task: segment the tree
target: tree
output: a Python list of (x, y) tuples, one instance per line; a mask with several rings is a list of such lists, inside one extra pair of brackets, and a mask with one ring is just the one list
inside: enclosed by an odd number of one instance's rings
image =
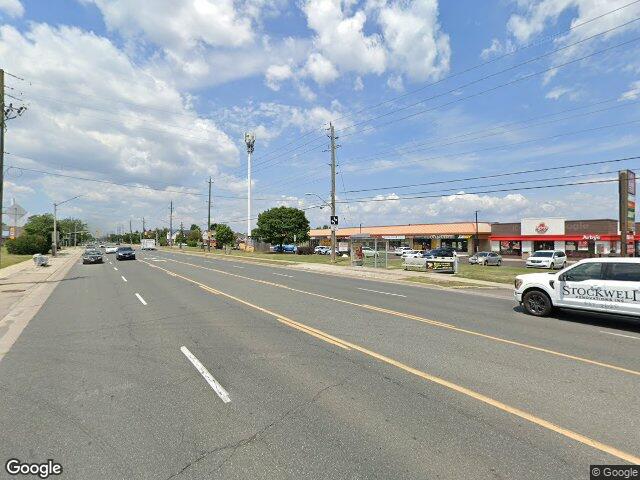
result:
[(189, 233), (187, 240), (187, 244), (190, 246), (196, 246), (200, 242), (202, 238), (202, 234), (200, 230), (200, 229), (196, 227), (198, 226), (192, 225), (192, 227), (196, 226), (195, 230), (193, 227)]
[(302, 210), (290, 207), (281, 206), (273, 208), (263, 212), (258, 215), (257, 226), (252, 232), (252, 237), (272, 244), (276, 244), (281, 246), (286, 243), (301, 242), (307, 241), (309, 237), (309, 222)]
[(43, 236), (35, 234), (24, 233), (15, 239), (11, 239), (6, 241), (7, 252), (11, 254), (23, 255), (46, 254), (50, 245)]
[(229, 226), (222, 224), (217, 224), (215, 231), (215, 237), (217, 245), (222, 246), (232, 245), (235, 241), (235, 236), (232, 230)]
[[(45, 240), (46, 244), (46, 251), (47, 251), (51, 248), (54, 219), (52, 214), (44, 214), (40, 215), (34, 215), (29, 217), (24, 227), (24, 233), (27, 234), (39, 236)], [(45, 252), (39, 252), (42, 253), (47, 253)]]
[(191, 231), (197, 230), (200, 231), (200, 227), (198, 225), (194, 224), (192, 224), (190, 228), (190, 232)]

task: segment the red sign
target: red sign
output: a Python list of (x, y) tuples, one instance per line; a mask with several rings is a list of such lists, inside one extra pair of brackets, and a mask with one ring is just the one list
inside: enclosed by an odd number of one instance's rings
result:
[(543, 234), (547, 232), (549, 228), (544, 222), (543, 222), (539, 224), (535, 229), (538, 234)]

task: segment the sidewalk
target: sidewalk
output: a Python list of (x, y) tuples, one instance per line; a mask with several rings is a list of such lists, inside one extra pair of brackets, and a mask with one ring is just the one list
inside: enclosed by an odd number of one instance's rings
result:
[(82, 248), (64, 250), (56, 257), (49, 257), (49, 267), (38, 267), (30, 260), (0, 269), (0, 360), (9, 349), (31, 318), (35, 315), (54, 289), (64, 278), (69, 270), (81, 256)]

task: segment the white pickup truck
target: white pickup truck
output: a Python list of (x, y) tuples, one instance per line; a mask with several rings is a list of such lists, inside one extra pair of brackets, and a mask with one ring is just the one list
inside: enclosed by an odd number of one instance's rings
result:
[(581, 261), (556, 273), (539, 273), (520, 275), (515, 278), (515, 299), (529, 314), (537, 316), (548, 316), (555, 307), (633, 316), (640, 317), (640, 258), (594, 258)]
[(156, 243), (155, 239), (142, 239), (141, 242), (141, 250), (156, 250)]

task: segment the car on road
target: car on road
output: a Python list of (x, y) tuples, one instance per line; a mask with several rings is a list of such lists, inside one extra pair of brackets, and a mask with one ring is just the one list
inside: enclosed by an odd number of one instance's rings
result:
[(122, 246), (117, 248), (116, 255), (116, 259), (119, 260), (134, 260), (136, 259), (135, 252), (132, 247), (128, 246)]
[(118, 248), (117, 246), (109, 245), (108, 244), (105, 248), (105, 253), (108, 254), (116, 253)]
[(82, 260), (83, 264), (103, 263), (103, 257), (101, 251), (95, 248), (91, 249), (87, 248), (83, 253)]
[(558, 272), (524, 274), (516, 277), (514, 295), (516, 300), (529, 314), (540, 317), (549, 315), (554, 308), (563, 308), (640, 317), (640, 258), (612, 258), (603, 258), (585, 259)]
[(104, 249), (105, 248), (105, 244), (100, 244), (99, 247), (100, 248)]
[(525, 266), (531, 268), (563, 269), (567, 264), (567, 258), (565, 252), (561, 250), (540, 250), (532, 253), (526, 261)]
[(397, 256), (402, 256), (404, 252), (414, 250), (410, 247), (406, 246), (400, 246), (402, 247), (398, 247), (394, 250), (394, 254)]
[(469, 257), (468, 262), (469, 264), (488, 265), (493, 265), (500, 266), (502, 263), (502, 256), (495, 252), (479, 252)]
[(422, 258), (425, 254), (421, 251), (417, 250), (406, 250), (401, 254), (402, 258)]

